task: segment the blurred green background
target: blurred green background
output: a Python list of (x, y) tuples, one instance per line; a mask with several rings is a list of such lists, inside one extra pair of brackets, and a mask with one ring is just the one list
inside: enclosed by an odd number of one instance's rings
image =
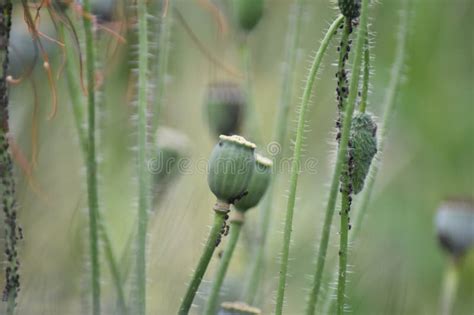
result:
[[(369, 211), (360, 236), (351, 248), (348, 302), (352, 314), (437, 314), (442, 277), (448, 258), (439, 248), (433, 227), (433, 216), (441, 200), (452, 195), (474, 196), (474, 53), (474, 2), (470, 0), (412, 0), (408, 48), (403, 83), (397, 97), (397, 107)], [(57, 81), (59, 104), (57, 117), (48, 121), (51, 103), (45, 72), (38, 67), (32, 75), (37, 87), (35, 98), (29, 79), (11, 88), (11, 134), (29, 160), (32, 150), (32, 127), (34, 100), (38, 101), (38, 161), (30, 179), (17, 167), (20, 220), (26, 237), (21, 246), (22, 282), (18, 314), (87, 314), (89, 302), (87, 204), (83, 164), (64, 78)], [(117, 53), (107, 48), (112, 36), (102, 31), (98, 37), (98, 47), (104, 79), (100, 105), (100, 203), (117, 255), (121, 254), (137, 216), (133, 150), (136, 139), (131, 101), (135, 99), (129, 88), (133, 80), (126, 72), (135, 65), (132, 45), (120, 45)], [(149, 230), (148, 314), (175, 314), (198, 258), (211, 221), (214, 198), (207, 186), (205, 172), (193, 168), (177, 180), (161, 201)], [(298, 191), (285, 314), (302, 314), (314, 264), (332, 168), (335, 113), (335, 77), (336, 45), (332, 45), (324, 61), (307, 121), (305, 156), (319, 160), (316, 174), (301, 173)], [(173, 21), (170, 62), (161, 124), (179, 129), (190, 137), (190, 157), (193, 164), (205, 160), (215, 142), (203, 118), (203, 102), (207, 83), (218, 80), (241, 80), (224, 72), (201, 53), (177, 19)], [(281, 72), (284, 55), (290, 0), (267, 0), (263, 20), (249, 37), (254, 95), (263, 153), (270, 141), (281, 89)], [(401, 1), (387, 0), (374, 3), (370, 10), (374, 60), (369, 110), (381, 117), (383, 99), (394, 55)], [(334, 2), (319, 0), (306, 3), (298, 54), (296, 76), (288, 126), (287, 149), (294, 136), (295, 116), (310, 58), (314, 53), (325, 30), (336, 13)], [(223, 63), (241, 70), (236, 33), (230, 20), (227, 35), (220, 34), (215, 20), (198, 1), (176, 0), (176, 7), (205, 47)], [(263, 314), (272, 313), (289, 174), (284, 171), (280, 174), (276, 189), (264, 285), (261, 291)], [(258, 213), (256, 208), (249, 215), (247, 226), (229, 270), (223, 300), (238, 300), (252, 256), (249, 251)], [(465, 262), (453, 314), (474, 314), (474, 256), (471, 252)], [(112, 313), (114, 308), (114, 293), (106, 263), (102, 258), (105, 309)], [(328, 281), (336, 263), (338, 220), (334, 220), (326, 276)], [(218, 259), (213, 259), (195, 304), (202, 305)], [(51, 57), (56, 53), (52, 69), (58, 69), (61, 61), (60, 51), (51, 44)], [(22, 24), (21, 8), (17, 8), (13, 28)], [(151, 41), (157, 42), (156, 34), (150, 34)], [(47, 13), (42, 21), (47, 25)]]

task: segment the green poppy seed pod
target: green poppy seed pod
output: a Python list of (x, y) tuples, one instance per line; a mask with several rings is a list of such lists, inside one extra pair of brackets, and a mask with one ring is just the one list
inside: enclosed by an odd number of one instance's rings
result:
[(474, 248), (474, 202), (472, 199), (454, 198), (442, 202), (437, 211), (435, 219), (435, 226), (438, 239), (441, 247), (453, 256), (457, 258), (462, 256), (470, 249)]
[(153, 160), (152, 169), (153, 176), (155, 180), (155, 184), (163, 188), (179, 175), (179, 160), (188, 155), (189, 149), (189, 140), (187, 136), (181, 132), (172, 128), (166, 127), (159, 127), (156, 133), (156, 158)]
[(354, 19), (358, 17), (359, 17), (360, 13), (361, 4), (361, 0), (338, 0), (338, 5), (341, 12), (344, 16), (350, 19)]
[(218, 144), (214, 148), (209, 159), (208, 182), (209, 187), (217, 199), (225, 203), (231, 204), (237, 199), (247, 192), (248, 186), (254, 170), (255, 159), (254, 155), (255, 145), (242, 137), (236, 135), (232, 136), (220, 135)]
[(221, 304), (221, 307), (218, 313), (218, 315), (259, 315), (261, 314), (261, 310), (257, 308), (250, 306), (245, 303), (241, 302), (225, 302)]
[(271, 179), (272, 165), (273, 165), (272, 161), (256, 153), (255, 160), (255, 169), (253, 173), (252, 177), (248, 186), (248, 193), (243, 197), (235, 202), (234, 206), (236, 210), (244, 212), (256, 206), (260, 201), (264, 195), (269, 185)]
[(351, 128), (349, 152), (350, 158), (351, 179), (352, 183), (353, 193), (356, 194), (362, 191), (370, 166), (374, 157), (377, 152), (377, 141), (376, 134), (377, 126), (371, 115), (367, 113), (358, 112), (354, 117), (352, 121)]
[(241, 128), (246, 105), (244, 93), (238, 84), (230, 82), (218, 82), (209, 85), (205, 103), (206, 109), (207, 120), (212, 133), (214, 133), (217, 137), (220, 135), (231, 135), (238, 134)]
[(237, 22), (239, 27), (244, 31), (249, 32), (253, 30), (260, 20), (263, 14), (264, 4), (263, 0), (234, 0), (234, 9)]

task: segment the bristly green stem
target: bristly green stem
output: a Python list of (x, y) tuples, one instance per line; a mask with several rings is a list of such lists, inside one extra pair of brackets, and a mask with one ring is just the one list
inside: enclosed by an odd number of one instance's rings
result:
[(147, 119), (148, 73), (148, 60), (149, 46), (148, 41), (147, 0), (138, 0), (137, 4), (138, 26), (138, 94), (138, 150), (137, 155), (138, 177), (138, 216), (136, 266), (136, 297), (135, 314), (142, 315), (146, 315), (146, 243), (147, 237), (148, 215), (150, 207), (150, 196), (151, 176), (147, 169), (148, 146)]
[(156, 92), (156, 101), (155, 110), (152, 128), (152, 131), (155, 132), (159, 124), (159, 120), (161, 119), (161, 113), (164, 105), (165, 97), (165, 89), (169, 55), (170, 49), (170, 38), (172, 23), (173, 0), (168, 1), (168, 11), (166, 16), (162, 9), (160, 20), (160, 24), (158, 46), (159, 51), (158, 54), (158, 60), (156, 64), (156, 77), (152, 79), (157, 81)]
[(351, 206), (350, 178), (348, 172), (347, 158), (346, 157), (342, 178), (343, 178), (342, 182), (340, 222), (340, 238), (339, 259), (338, 296), (337, 294), (338, 305), (337, 314), (340, 315), (344, 313), (344, 299), (347, 271), (348, 242), (349, 222), (349, 214)]
[(307, 111), (314, 83), (323, 57), (330, 43), (343, 19), (340, 15), (331, 25), (320, 45), (310, 69), (304, 91), (298, 120), (294, 152), (292, 161), (289, 194), (286, 215), (281, 257), (278, 288), (275, 311), (276, 315), (281, 315), (283, 310), (283, 306), (288, 266), (290, 243), (291, 239), (293, 215), (296, 197), (296, 192), (300, 166), (300, 158), (303, 140), (303, 136), (305, 119), (305, 115)]
[[(84, 127), (83, 122), (82, 99), (78, 85), (76, 84), (78, 75), (75, 65), (73, 61), (75, 59), (74, 52), (71, 48), (72, 43), (68, 40), (65, 45), (66, 59), (65, 69), (67, 80), (68, 91), (71, 98), (71, 102), (76, 129), (78, 136), (81, 149), (85, 160), (87, 160), (88, 145), (86, 135), (86, 130)], [(124, 293), (116, 259), (113, 251), (112, 244), (103, 220), (98, 212), (98, 221), (101, 239), (103, 240), (106, 259), (107, 259), (117, 293), (118, 303), (120, 308), (121, 314), (126, 314), (125, 294)], [(64, 27), (62, 23), (59, 23), (57, 28), (60, 38), (66, 39), (64, 32)]]
[[(83, 20), (85, 34), (86, 52), (86, 73), (87, 81), (88, 127), (88, 143), (87, 160), (86, 164), (87, 168), (87, 185), (88, 189), (90, 248), (92, 279), (92, 314), (99, 315), (101, 311), (100, 298), (101, 293), (100, 286), (100, 270), (99, 257), (98, 234), (98, 221), (99, 209), (98, 196), (97, 173), (96, 148), (95, 129), (96, 123), (95, 100), (95, 60), (94, 43), (92, 27), (92, 22), (89, 16), (84, 13)], [(83, 0), (83, 8), (85, 12), (91, 12), (90, 0)]]
[(367, 36), (365, 40), (364, 51), (364, 66), (361, 96), (360, 104), (359, 109), (360, 112), (365, 112), (366, 110), (367, 105), (368, 101), (369, 83), (370, 75), (370, 46), (368, 32), (368, 25), (362, 26), (366, 29), (367, 35)]
[(224, 250), (223, 255), (219, 263), (218, 269), (209, 295), (204, 314), (208, 315), (212, 315), (216, 314), (216, 309), (218, 301), (220, 291), (231, 259), (238, 240), (243, 222), (241, 221), (231, 221), (230, 226), (230, 233), (229, 237), (228, 242)]
[[(287, 133), (288, 115), (293, 94), (293, 87), (296, 74), (295, 67), (296, 59), (296, 55), (300, 34), (304, 0), (296, 0), (289, 14), (288, 47), (286, 52), (285, 63), (281, 88), (281, 94), (276, 121), (274, 127), (273, 138), (278, 147), (279, 151), (274, 155), (275, 160), (274, 164), (279, 165), (284, 149), (285, 138)], [(254, 303), (257, 293), (259, 285), (263, 277), (263, 271), (262, 266), (265, 255), (265, 248), (268, 231), (270, 224), (275, 184), (279, 172), (273, 172), (269, 187), (262, 203), (259, 220), (258, 239), (255, 251), (254, 261), (251, 267), (244, 295), (245, 300), (250, 306)]]
[[(349, 138), (353, 113), (357, 96), (357, 90), (359, 83), (360, 68), (365, 40), (367, 31), (365, 27), (361, 27), (358, 32), (356, 44), (354, 60), (352, 70), (352, 77), (349, 92), (348, 102), (344, 113), (344, 117), (342, 135), (336, 163), (342, 170), (342, 164), (347, 162), (347, 155)], [(339, 273), (337, 309), (337, 314), (341, 315), (344, 313), (345, 294), (347, 262), (348, 232), (349, 227), (348, 216), (348, 212), (350, 205), (350, 193), (348, 187), (344, 187), (343, 190), (341, 216), (340, 239), (339, 268)], [(364, 26), (367, 24), (368, 6), (368, 0), (362, 0), (360, 23)], [(338, 179), (340, 174), (335, 174)], [(348, 177), (346, 182), (349, 182)]]
[(220, 235), (223, 224), (224, 224), (227, 213), (216, 211), (214, 217), (214, 221), (209, 235), (201, 257), (195, 270), (191, 281), (188, 286), (186, 293), (183, 299), (178, 312), (179, 315), (186, 315), (188, 314), (195, 296), (198, 289), (214, 252), (216, 247), (217, 241)]
[[(318, 255), (316, 263), (316, 269), (311, 289), (308, 297), (306, 311), (306, 315), (314, 315), (319, 296), (326, 256), (334, 210), (339, 186), (339, 177), (333, 179), (327, 206), (324, 224), (322, 229)], [(352, 23), (349, 19), (344, 19), (344, 26), (342, 30), (341, 39), (339, 47), (339, 55), (337, 75), (338, 113), (338, 120), (337, 124), (338, 132), (341, 132), (343, 113), (348, 96), (347, 93), (348, 86), (347, 79), (346, 65), (349, 43), (349, 38), (351, 33)]]
[[(310, 299), (308, 303), (307, 314), (310, 315), (314, 314), (315, 307), (321, 284), (321, 280), (324, 269), (324, 264), (326, 256), (329, 237), (339, 186), (340, 177), (343, 165), (346, 159), (352, 118), (357, 94), (362, 56), (362, 50), (365, 39), (365, 29), (361, 28), (358, 33), (356, 43), (355, 54), (352, 69), (352, 74), (347, 102), (344, 107), (341, 137), (336, 159), (336, 163), (331, 183), (329, 196), (325, 212), (325, 217), (317, 260), (316, 271), (311, 292), (315, 297)], [(367, 13), (368, 0), (362, 0), (362, 9), (360, 21), (361, 25), (366, 25)]]
[[(402, 70), (405, 58), (408, 19), (407, 6), (408, 1), (404, 1), (401, 17), (400, 28), (398, 35), (395, 60), (393, 64), (390, 76), (390, 80), (386, 94), (383, 103), (384, 112), (379, 134), (378, 151), (373, 163), (371, 165), (362, 194), (358, 208), (356, 212), (353, 228), (349, 238), (351, 243), (358, 237), (363, 220), (365, 216), (374, 186), (380, 164), (381, 157), (383, 153), (388, 131), (390, 120), (394, 112), (396, 95), (401, 79)], [(328, 290), (327, 297), (325, 301), (322, 314), (329, 314), (334, 301), (331, 297), (335, 289), (331, 286)], [(333, 284), (337, 276), (335, 272)]]

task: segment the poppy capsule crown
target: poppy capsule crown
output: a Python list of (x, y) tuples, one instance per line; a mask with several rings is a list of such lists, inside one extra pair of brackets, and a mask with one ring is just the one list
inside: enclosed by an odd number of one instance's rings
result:
[(206, 116), (211, 132), (217, 136), (222, 135), (231, 135), (238, 134), (240, 131), (245, 110), (246, 105), (244, 93), (238, 84), (230, 82), (218, 82), (209, 85), (205, 103)]
[(253, 173), (252, 177), (248, 186), (248, 193), (243, 197), (235, 202), (234, 206), (236, 210), (244, 212), (256, 206), (260, 201), (264, 195), (269, 185), (271, 177), (272, 167), (273, 164), (272, 161), (256, 153), (255, 169)]
[(234, 0), (234, 9), (238, 26), (244, 31), (249, 32), (253, 30), (260, 20), (263, 14), (263, 9), (264, 5), (263, 0)]
[(474, 201), (467, 199), (458, 198), (446, 200), (439, 206), (435, 220), (435, 226), (440, 245), (443, 249), (455, 257), (460, 257), (464, 255), (467, 250), (474, 248)]
[(341, 12), (346, 18), (353, 19), (359, 17), (360, 13), (361, 4), (361, 0), (338, 0), (338, 5)]
[(218, 144), (214, 147), (209, 160), (208, 184), (210, 189), (217, 198), (219, 200), (226, 203), (231, 204), (236, 200), (242, 197), (247, 192), (248, 186), (254, 170), (255, 159), (254, 155), (255, 145), (244, 138), (236, 135), (232, 136), (220, 135)]
[(356, 194), (363, 190), (365, 180), (369, 171), (370, 166), (374, 157), (377, 152), (377, 141), (376, 134), (377, 126), (371, 115), (367, 113), (357, 113), (352, 120), (351, 129), (349, 149), (349, 167), (352, 184), (353, 193)]

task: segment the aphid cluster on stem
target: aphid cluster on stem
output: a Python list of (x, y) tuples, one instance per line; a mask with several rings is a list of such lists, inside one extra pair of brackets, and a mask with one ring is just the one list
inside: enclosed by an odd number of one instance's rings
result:
[(340, 29), (342, 29), (342, 34), (340, 44), (336, 47), (339, 54), (338, 70), (335, 75), (337, 79), (336, 95), (338, 114), (336, 123), (337, 133), (336, 140), (339, 141), (341, 136), (342, 124), (343, 119), (342, 114), (344, 111), (345, 102), (349, 95), (349, 74), (347, 69), (346, 71), (346, 66), (349, 59), (349, 55), (351, 50), (352, 43), (352, 39), (350, 39), (350, 36), (353, 32), (354, 28), (358, 25), (356, 20), (345, 19), (344, 24), (341, 24)]
[(346, 18), (350, 19), (354, 19), (360, 16), (361, 2), (361, 0), (338, 0), (338, 5), (341, 12)]

